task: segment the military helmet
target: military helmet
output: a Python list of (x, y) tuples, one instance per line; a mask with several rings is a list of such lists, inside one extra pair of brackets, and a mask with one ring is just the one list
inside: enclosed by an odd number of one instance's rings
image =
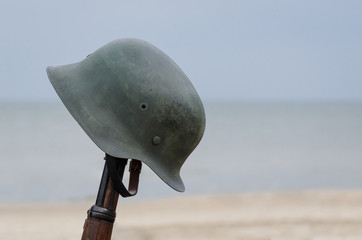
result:
[(201, 140), (205, 127), (205, 115), (202, 103), (197, 93), (189, 79), (177, 65), (163, 52), (147, 42), (137, 39), (120, 39), (111, 42), (100, 48), (81, 61), (73, 64), (53, 67), (47, 67), (47, 73), (51, 83), (62, 101), (71, 114), (94, 143), (104, 152), (115, 157), (140, 160), (150, 167), (162, 180), (177, 191), (184, 191), (184, 185), (179, 173), (182, 165)]

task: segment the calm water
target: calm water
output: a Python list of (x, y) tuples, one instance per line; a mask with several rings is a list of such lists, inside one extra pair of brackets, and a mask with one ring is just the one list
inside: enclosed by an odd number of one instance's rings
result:
[[(186, 186), (186, 192), (181, 194), (174, 191), (165, 184), (148, 168), (144, 167), (137, 199), (211, 193), (227, 193), (259, 191), (286, 191), (284, 190), (362, 188), (362, 103), (219, 103), (217, 104), (205, 104), (207, 119), (207, 127), (204, 138), (197, 149), (186, 162), (181, 173)], [(0, 202), (59, 201), (94, 199), (96, 194), (104, 162), (102, 153), (83, 132), (61, 103), (31, 103), (15, 104), (1, 103), (0, 108)]]

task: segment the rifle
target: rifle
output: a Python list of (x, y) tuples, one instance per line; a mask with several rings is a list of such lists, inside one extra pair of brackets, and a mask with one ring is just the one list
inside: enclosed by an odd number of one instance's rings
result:
[(104, 168), (95, 204), (87, 212), (87, 218), (85, 221), (83, 229), (82, 240), (110, 240), (116, 216), (116, 210), (119, 194), (123, 197), (128, 197), (136, 195), (138, 188), (139, 175), (141, 171), (141, 162), (137, 160), (131, 160), (129, 169), (130, 173), (130, 177), (128, 191), (124, 186), (122, 182), (124, 171), (128, 161), (128, 159), (114, 157), (106, 154), (105, 158), (106, 162)]

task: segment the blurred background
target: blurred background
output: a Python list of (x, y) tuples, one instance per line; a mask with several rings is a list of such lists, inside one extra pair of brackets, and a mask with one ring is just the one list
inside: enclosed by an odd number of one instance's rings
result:
[(60, 202), (95, 198), (103, 166), (103, 152), (90, 140), (63, 106), (47, 78), (45, 68), (50, 65), (56, 66), (80, 61), (98, 48), (115, 39), (134, 37), (148, 41), (169, 55), (183, 70), (193, 83), (205, 105), (207, 125), (203, 140), (182, 168), (181, 174), (186, 186), (186, 192), (181, 194), (172, 190), (147, 168), (143, 168), (138, 199), (151, 199), (172, 196), (227, 193), (335, 189), (360, 189), (362, 185), (362, 30), (361, 1), (184, 1), (54, 1), (37, 0), (33, 1), (3, 0), (0, 4), (0, 82), (0, 203), (15, 202)]

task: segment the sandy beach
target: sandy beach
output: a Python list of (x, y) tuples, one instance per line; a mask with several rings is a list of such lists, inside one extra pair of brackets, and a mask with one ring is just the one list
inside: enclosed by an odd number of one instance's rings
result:
[[(156, 239), (243, 239), (247, 240), (292, 239), (334, 240), (339, 239), (362, 239), (362, 191), (310, 191), (308, 192), (272, 193), (238, 194), (214, 196), (202, 196), (180, 197), (149, 201), (120, 201), (117, 210), (117, 219), (114, 226), (113, 239), (151, 240)], [(81, 238), (82, 229), (87, 210), (93, 202), (75, 202), (73, 203), (51, 204), (1, 204), (0, 209), (0, 239), (68, 240)]]

